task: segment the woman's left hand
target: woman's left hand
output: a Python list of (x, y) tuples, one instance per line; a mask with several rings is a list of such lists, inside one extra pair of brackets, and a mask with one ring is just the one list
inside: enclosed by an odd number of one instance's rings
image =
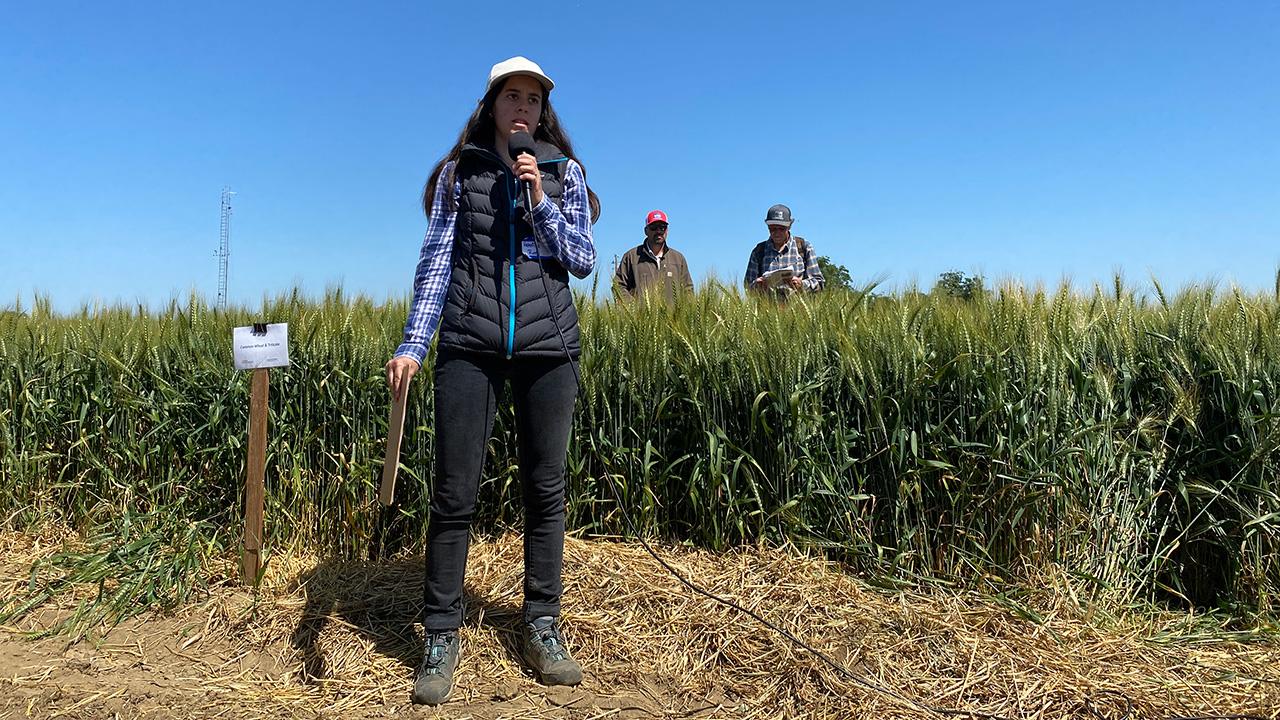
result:
[(533, 156), (526, 154), (521, 154), (512, 166), (513, 172), (518, 179), (529, 183), (532, 201), (535, 206), (540, 203), (543, 197), (543, 190), (541, 184), (541, 175), (537, 167), (537, 161)]

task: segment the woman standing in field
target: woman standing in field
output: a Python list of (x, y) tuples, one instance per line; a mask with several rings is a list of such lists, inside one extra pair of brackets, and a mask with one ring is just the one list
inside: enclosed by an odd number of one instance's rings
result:
[[(583, 278), (593, 270), (596, 255), (590, 230), (600, 207), (548, 97), (554, 84), (538, 65), (520, 56), (493, 65), (484, 95), (449, 153), (433, 168), (422, 198), (429, 222), (415, 276), (413, 300), (405, 330), (405, 339), (385, 367), (391, 391), (397, 398), (421, 366), (437, 326), (440, 332), (434, 371), (436, 474), (430, 505), (424, 609), (425, 651), (412, 694), (417, 703), (440, 704), (448, 698), (458, 663), (464, 571), (480, 475), (499, 397), (509, 382), (515, 415), (525, 515), (522, 656), (543, 683), (573, 685), (581, 682), (581, 668), (571, 657), (558, 630), (565, 521), (565, 459), (578, 382), (573, 364), (580, 353), (578, 324), (567, 273)], [(508, 141), (519, 132), (533, 136), (536, 154), (510, 160)], [(517, 181), (527, 182), (530, 199), (524, 200)]]

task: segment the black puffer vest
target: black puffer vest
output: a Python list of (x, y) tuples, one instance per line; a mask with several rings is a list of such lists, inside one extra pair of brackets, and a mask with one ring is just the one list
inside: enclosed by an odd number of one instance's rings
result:
[[(506, 357), (564, 357), (565, 351), (553, 317), (552, 306), (571, 358), (580, 356), (579, 327), (565, 268), (553, 257), (536, 258), (538, 252), (549, 252), (544, 243), (533, 244), (534, 234), (522, 203), (517, 206), (517, 185), (508, 161), (499, 158), (492, 149), (469, 144), (463, 147), (454, 172), (461, 184), (451, 273), (441, 324), (439, 343), (440, 348)], [(556, 146), (538, 141), (537, 154), (544, 195), (559, 207), (562, 203), (564, 169), (568, 160)]]

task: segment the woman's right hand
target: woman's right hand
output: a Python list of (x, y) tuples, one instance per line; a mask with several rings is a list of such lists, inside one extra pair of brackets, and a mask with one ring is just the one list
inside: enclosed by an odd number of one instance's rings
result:
[(420, 370), (420, 364), (411, 357), (399, 356), (391, 359), (385, 366), (388, 384), (394, 400), (399, 401), (402, 390), (407, 389), (410, 379)]

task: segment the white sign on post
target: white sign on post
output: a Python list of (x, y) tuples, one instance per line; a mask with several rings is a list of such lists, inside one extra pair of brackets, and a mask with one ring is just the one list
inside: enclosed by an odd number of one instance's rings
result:
[(259, 330), (265, 328), (265, 332), (255, 332), (255, 326), (235, 327), (233, 331), (233, 344), (234, 366), (236, 370), (247, 370), (276, 367), (285, 367), (290, 364), (288, 352), (288, 323), (274, 323), (257, 326)]

